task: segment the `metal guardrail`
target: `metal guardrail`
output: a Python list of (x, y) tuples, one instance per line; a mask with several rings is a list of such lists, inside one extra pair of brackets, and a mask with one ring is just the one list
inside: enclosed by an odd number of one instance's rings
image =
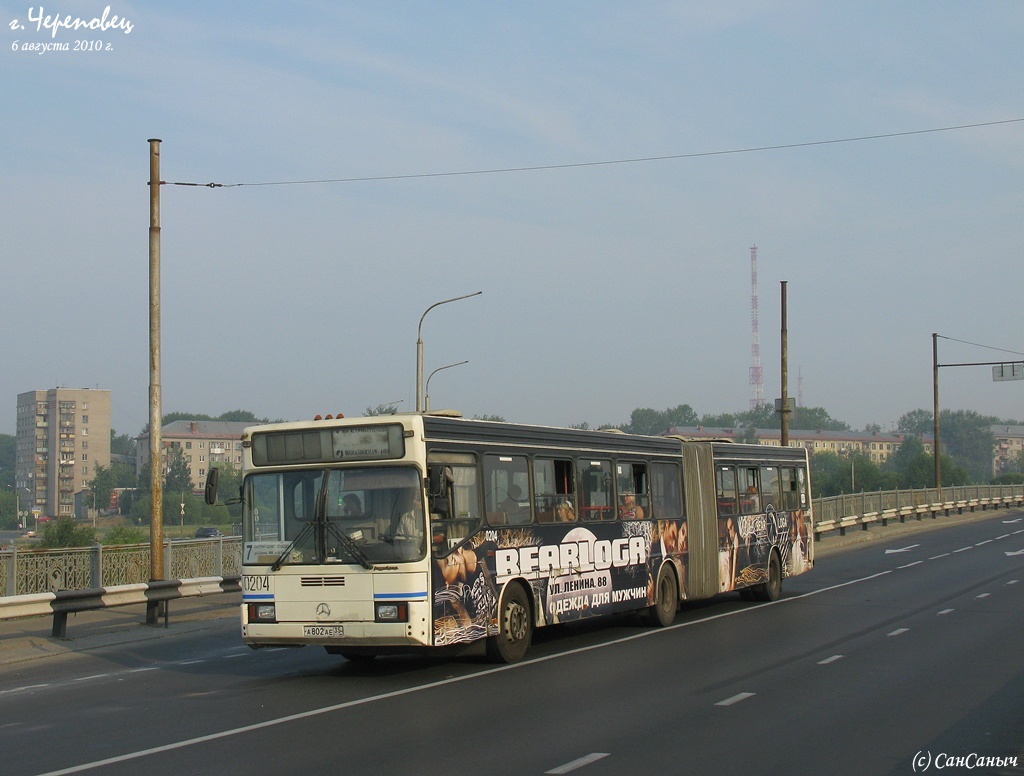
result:
[(149, 617), (162, 605), (166, 626), (169, 601), (182, 598), (240, 591), (240, 577), (236, 575), (228, 578), (220, 577), (160, 581), (101, 588), (40, 593), (0, 598), (0, 620), (53, 614), (51, 635), (55, 638), (66, 638), (67, 618), (69, 613), (136, 604), (147, 604), (147, 621), (155, 622), (155, 617)]
[(829, 531), (838, 530), (843, 536), (848, 528), (858, 527), (866, 531), (874, 522), (885, 526), (891, 520), (905, 521), (909, 518), (921, 519), (925, 516), (936, 517), (940, 514), (948, 515), (955, 511), (959, 513), (992, 507), (1024, 506), (1024, 485), (971, 485), (942, 488), (868, 492), (814, 499), (814, 529), (816, 538)]

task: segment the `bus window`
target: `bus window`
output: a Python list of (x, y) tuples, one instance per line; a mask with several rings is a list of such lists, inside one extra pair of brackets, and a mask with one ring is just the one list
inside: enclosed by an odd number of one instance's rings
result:
[(675, 519), (683, 516), (682, 500), (680, 486), (679, 466), (675, 464), (653, 464), (651, 468), (652, 488), (652, 512), (651, 517), (655, 519)]
[(575, 521), (575, 493), (572, 461), (568, 460), (558, 460), (536, 459), (533, 464), (534, 497), (533, 502), (537, 521), (542, 523)]
[(765, 508), (770, 506), (781, 509), (781, 505), (780, 488), (781, 484), (778, 468), (773, 466), (763, 466), (760, 468), (761, 490)]
[(619, 514), (622, 520), (642, 519), (650, 512), (650, 501), (648, 493), (647, 468), (645, 464), (637, 463), (626, 463), (618, 462), (616, 466), (616, 477), (619, 500)]
[(610, 461), (585, 459), (579, 462), (580, 474), (580, 514), (583, 520), (590, 521), (607, 520), (614, 520), (612, 466)]
[(804, 481), (804, 473), (802, 469), (798, 469), (786, 467), (781, 470), (783, 497), (782, 501), (783, 509), (791, 511), (801, 509), (805, 504)]
[(759, 471), (757, 467), (742, 467), (740, 471), (741, 511), (745, 514), (761, 512), (761, 504), (759, 482)]
[(490, 455), (484, 458), (485, 498), (485, 506), (488, 522), (492, 525), (522, 525), (531, 523), (530, 495), (528, 462), (525, 456), (512, 456)]
[(736, 487), (736, 475), (735, 468), (731, 466), (720, 466), (716, 471), (716, 484), (718, 511), (720, 518), (738, 514), (738, 507)]

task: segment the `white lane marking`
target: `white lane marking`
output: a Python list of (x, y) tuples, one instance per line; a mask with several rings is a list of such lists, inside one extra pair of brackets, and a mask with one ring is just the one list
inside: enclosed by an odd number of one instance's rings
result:
[(72, 681), (77, 682), (82, 682), (97, 679), (108, 678), (111, 674), (96, 674), (98, 675), (93, 675), (74, 678)]
[(920, 546), (919, 544), (914, 544), (906, 547), (901, 548), (897, 549), (889, 549), (885, 550), (885, 554), (903, 553)]
[(611, 753), (605, 753), (595, 752), (567, 763), (556, 768), (546, 771), (545, 774), (565, 774), (609, 756)]
[(755, 608), (741, 608), (662, 628), (642, 632), (610, 641), (493, 668), (477, 673), (447, 679), (306, 711), (253, 724), (201, 736), (77, 765), (39, 775), (44, 776), (59, 776), (86, 771), (112, 764), (131, 761), (148, 756), (272, 727), (287, 723), (394, 698), (506, 671), (519, 669), (535, 664), (563, 658), (644, 638), (649, 638), (669, 631), (693, 626), (739, 614), (763, 611), (767, 607), (798, 601), (853, 585), (873, 580), (894, 573), (887, 570), (794, 596), (763, 603)]
[(989, 540), (985, 540), (977, 543), (973, 546), (978, 547), (979, 547), (992, 542), (994, 540), (990, 539)]
[(952, 554), (948, 552), (928, 558), (930, 559), (928, 560), (934, 560), (949, 556)]
[(977, 599), (981, 599), (990, 596), (990, 593), (983, 593), (976, 596)]
[(937, 616), (944, 615), (951, 613), (956, 610), (952, 608), (946, 608), (948, 609), (944, 609), (937, 612)]
[(1018, 581), (1017, 579), (1013, 579), (1006, 582), (1006, 585), (1010, 585), (1018, 583)]
[(954, 551), (954, 553), (958, 553), (973, 549), (973, 546), (966, 546), (968, 547), (963, 547)]
[(998, 540), (999, 540), (1007, 538), (1011, 535), (1009, 534), (1004, 534), (995, 538)]
[(845, 656), (837, 654), (829, 657), (818, 662), (819, 665), (826, 665), (839, 660)]
[(730, 706), (754, 696), (756, 693), (746, 692), (742, 692), (716, 703), (715, 705), (725, 707)]
[(916, 561), (911, 563), (896, 567), (899, 569), (904, 569), (908, 568), (924, 563), (924, 561)]
[(887, 634), (887, 636), (894, 637), (892, 636), (897, 636), (909, 631), (909, 628), (899, 628)]

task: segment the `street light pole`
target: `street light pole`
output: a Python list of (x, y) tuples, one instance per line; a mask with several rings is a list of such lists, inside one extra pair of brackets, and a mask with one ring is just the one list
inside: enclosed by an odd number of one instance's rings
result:
[(440, 371), (469, 363), (467, 359), (460, 362), (446, 365), (433, 370), (426, 381), (425, 411), (430, 411), (429, 386), (430, 380), (436, 373)]
[(424, 389), (423, 374), (423, 344), (421, 332), (424, 318), (433, 309), (441, 305), (480, 295), (482, 291), (443, 300), (435, 303), (426, 309), (420, 319), (418, 327), (417, 341), (416, 388), (416, 413), (423, 411), (423, 393)]
[(937, 349), (937, 333), (932, 333), (933, 357), (933, 446), (935, 486), (941, 501), (941, 492), (942, 486), (941, 473), (940, 426), (938, 373), (939, 367)]

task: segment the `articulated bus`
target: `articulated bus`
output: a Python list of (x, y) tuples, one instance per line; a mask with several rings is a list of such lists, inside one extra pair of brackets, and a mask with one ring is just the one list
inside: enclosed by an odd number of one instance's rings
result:
[[(255, 426), (243, 433), (243, 503), (242, 637), (250, 647), (317, 645), (353, 661), (418, 649), (487, 655), (511, 663), (523, 659), (535, 628), (614, 613), (637, 612), (652, 625), (670, 625), (681, 603), (734, 590), (750, 600), (774, 600), (780, 596), (783, 578), (811, 569), (814, 555), (809, 472), (806, 450), (467, 420), (453, 413), (426, 413)], [(217, 478), (213, 473), (207, 484), (207, 501), (216, 500)]]

